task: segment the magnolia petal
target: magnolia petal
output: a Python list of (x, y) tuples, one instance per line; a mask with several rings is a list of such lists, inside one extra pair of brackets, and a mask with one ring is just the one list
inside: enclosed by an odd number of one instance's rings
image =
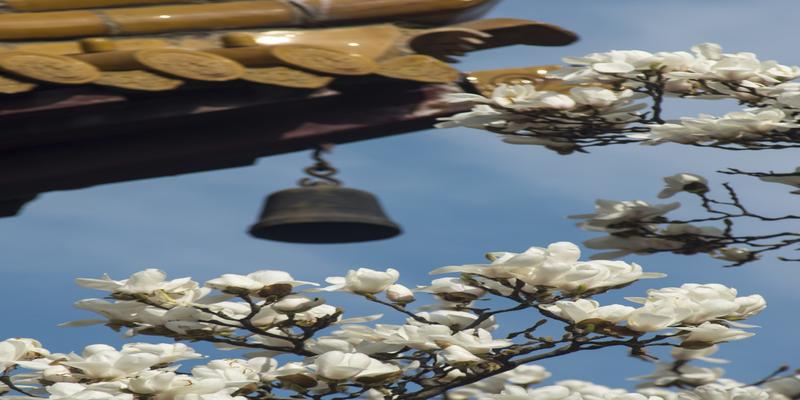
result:
[(616, 73), (628, 73), (634, 71), (635, 67), (631, 64), (619, 62), (612, 62), (608, 63), (596, 63), (591, 66), (596, 71), (602, 73), (607, 73), (611, 74)]

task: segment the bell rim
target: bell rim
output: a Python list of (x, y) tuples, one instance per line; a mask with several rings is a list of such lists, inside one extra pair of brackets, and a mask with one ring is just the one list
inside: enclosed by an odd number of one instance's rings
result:
[[(390, 221), (364, 221), (363, 219), (359, 221), (352, 219), (332, 220), (321, 222), (287, 218), (283, 219), (279, 222), (273, 221), (262, 221), (251, 226), (247, 233), (256, 238), (288, 243), (311, 244), (327, 244), (360, 243), (384, 240), (396, 237), (403, 233), (402, 227)], [(360, 236), (354, 239), (344, 239), (345, 235), (323, 241), (310, 239), (305, 240), (300, 236), (294, 236), (290, 239), (280, 233), (280, 229), (287, 226), (310, 225), (334, 225), (337, 224), (345, 224), (367, 226), (373, 228), (369, 236)], [(290, 223), (289, 220), (295, 220)]]

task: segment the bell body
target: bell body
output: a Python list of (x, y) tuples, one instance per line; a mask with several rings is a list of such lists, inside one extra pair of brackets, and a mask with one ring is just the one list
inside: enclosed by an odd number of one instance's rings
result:
[(400, 235), (401, 228), (387, 217), (376, 197), (367, 192), (330, 185), (315, 186), (283, 190), (270, 195), (265, 204), (259, 221), (251, 227), (250, 234), (258, 238), (284, 242), (303, 243), (346, 243), (361, 242), (385, 239)]

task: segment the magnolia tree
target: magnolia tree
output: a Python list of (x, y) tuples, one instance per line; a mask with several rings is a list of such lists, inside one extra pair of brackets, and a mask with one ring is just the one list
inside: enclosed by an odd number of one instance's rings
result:
[[(92, 400), (150, 400), (345, 399), (493, 399), (646, 400), (791, 399), (800, 397), (800, 378), (782, 368), (758, 382), (744, 383), (722, 378), (722, 369), (699, 366), (694, 362), (720, 362), (710, 357), (720, 344), (745, 339), (755, 334), (743, 321), (761, 312), (767, 306), (761, 295), (739, 295), (738, 290), (714, 283), (650, 289), (640, 297), (627, 298), (628, 304), (602, 304), (591, 298), (662, 274), (643, 271), (641, 266), (621, 261), (581, 261), (579, 247), (562, 241), (544, 248), (533, 247), (521, 253), (488, 252), (489, 264), (448, 266), (431, 271), (435, 275), (446, 275), (414, 289), (399, 284), (400, 273), (392, 268), (382, 271), (363, 268), (326, 280), (329, 286), (297, 280), (285, 271), (266, 270), (244, 275), (226, 274), (201, 284), (188, 277), (170, 280), (163, 272), (151, 269), (136, 273), (127, 279), (78, 279), (78, 285), (107, 292), (107, 298), (79, 300), (76, 307), (96, 313), (102, 318), (67, 323), (71, 326), (103, 324), (128, 336), (155, 335), (178, 343), (129, 343), (118, 349), (102, 343), (71, 354), (50, 353), (35, 339), (9, 339), (0, 343), (0, 390), (5, 397)], [(616, 347), (626, 349), (632, 356), (655, 362), (652, 348), (669, 348), (673, 361), (657, 363), (654, 373), (643, 377), (635, 393), (582, 381), (554, 377), (535, 362), (556, 357), (578, 357), (577, 353)], [(380, 315), (353, 317), (340, 308), (326, 303), (325, 293), (346, 292), (405, 318), (401, 324), (379, 324)], [(183, 342), (206, 342), (235, 353), (231, 358), (208, 360)], [(524, 323), (513, 329), (499, 329), (503, 318)], [(184, 368), (178, 363), (196, 359), (192, 368)]]

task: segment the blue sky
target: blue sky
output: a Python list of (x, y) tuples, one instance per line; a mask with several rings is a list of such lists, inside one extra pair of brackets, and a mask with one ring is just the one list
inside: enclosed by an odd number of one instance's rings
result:
[[(100, 295), (71, 284), (74, 277), (94, 277), (106, 272), (119, 279), (146, 267), (160, 267), (174, 277), (190, 275), (201, 281), (228, 272), (246, 273), (260, 269), (287, 269), (298, 279), (319, 281), (353, 267), (398, 268), (404, 284), (426, 284), (428, 271), (441, 265), (480, 262), (485, 251), (517, 251), (562, 240), (579, 242), (594, 235), (579, 231), (565, 216), (592, 211), (594, 198), (655, 200), (663, 177), (682, 171), (704, 174), (715, 182), (732, 181), (755, 210), (778, 214), (796, 209), (798, 197), (790, 195), (788, 187), (712, 174), (715, 170), (732, 167), (754, 170), (793, 170), (798, 164), (795, 151), (727, 152), (666, 145), (657, 147), (624, 146), (564, 157), (537, 147), (506, 145), (488, 133), (463, 129), (428, 131), (340, 146), (331, 158), (348, 185), (377, 193), (393, 218), (405, 227), (405, 235), (393, 240), (364, 244), (315, 246), (272, 243), (249, 238), (244, 231), (254, 220), (267, 193), (293, 186), (309, 159), (307, 152), (265, 158), (252, 167), (109, 185), (76, 191), (49, 193), (27, 207), (21, 217), (0, 221), (0, 259), (3, 311), (0, 317), (0, 337), (36, 337), (56, 351), (80, 350), (85, 345), (98, 342), (123, 343), (119, 335), (100, 327), (72, 329), (56, 328), (57, 323), (89, 316), (71, 307), (72, 301)], [(763, 59), (776, 59), (787, 64), (800, 64), (800, 57), (791, 41), (799, 34), (796, 22), (800, 4), (791, 0), (760, 2), (730, 0), (616, 1), (557, 1), (505, 0), (491, 16), (529, 18), (558, 24), (580, 33), (582, 41), (566, 48), (515, 47), (476, 53), (460, 64), (463, 71), (557, 63), (562, 56), (615, 49), (684, 50), (701, 41), (719, 42), (728, 51), (754, 51)], [(728, 376), (746, 381), (756, 380), (782, 363), (792, 363), (799, 368), (800, 343), (795, 340), (800, 265), (777, 262), (773, 257), (743, 268), (722, 270), (721, 263), (702, 256), (663, 255), (627, 258), (640, 263), (648, 270), (669, 273), (667, 280), (639, 282), (608, 301), (640, 293), (650, 287), (674, 286), (686, 282), (719, 282), (738, 288), (741, 294), (762, 293), (769, 301), (769, 309), (754, 322), (763, 326), (754, 338), (725, 345), (718, 356), (732, 360)], [(613, 386), (631, 385), (624, 378), (650, 372), (651, 365), (626, 357), (620, 348), (560, 358), (543, 363), (560, 379), (582, 378)], [(707, 102), (670, 103), (671, 116), (726, 112), (732, 104)], [(349, 297), (335, 297), (355, 315), (376, 311)], [(793, 230), (797, 226), (779, 225), (774, 230)], [(517, 314), (515, 321), (538, 317)], [(679, 200), (691, 205), (691, 199), (680, 196)]]

